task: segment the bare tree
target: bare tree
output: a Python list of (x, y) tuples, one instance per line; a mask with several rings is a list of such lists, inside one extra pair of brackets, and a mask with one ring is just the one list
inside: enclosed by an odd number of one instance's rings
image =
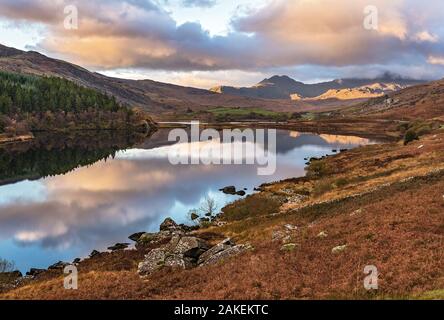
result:
[(13, 262), (11, 262), (5, 259), (0, 258), (0, 273), (3, 273), (10, 272), (14, 271), (15, 267), (15, 263)]
[(207, 217), (211, 217), (215, 216), (217, 208), (217, 205), (214, 199), (210, 197), (207, 196), (204, 201), (201, 205), (199, 211)]

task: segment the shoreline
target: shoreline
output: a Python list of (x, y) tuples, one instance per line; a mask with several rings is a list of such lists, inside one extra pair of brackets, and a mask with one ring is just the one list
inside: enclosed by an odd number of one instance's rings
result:
[[(402, 122), (398, 121), (393, 121), (361, 119), (335, 119), (331, 120), (307, 121), (281, 122), (273, 122), (245, 121), (222, 123), (224, 122), (200, 122), (200, 128), (212, 128), (218, 130), (240, 128), (271, 129), (276, 129), (298, 131), (303, 133), (324, 134), (329, 134), (349, 136), (355, 136), (363, 138), (374, 139), (382, 141), (395, 141), (401, 139), (402, 136), (396, 127)], [(159, 129), (189, 128), (191, 121), (178, 121), (166, 122), (159, 121), (158, 124)]]
[[(343, 152), (313, 162), (305, 176), (264, 184), (258, 192), (225, 206), (215, 223), (192, 232), (192, 236), (207, 239), (215, 246), (223, 238), (231, 237), (241, 245), (252, 244), (253, 248), (218, 264), (190, 269), (178, 267), (165, 267), (142, 279), (138, 274), (138, 266), (152, 250), (161, 250), (163, 242), (153, 243), (145, 250), (120, 250), (97, 254), (79, 264), (86, 286), (93, 291), (67, 292), (57, 287), (62, 275), (60, 269), (46, 271), (25, 283), (0, 295), (0, 299), (19, 298), (95, 299), (127, 297), (149, 299), (187, 298), (191, 297), (221, 299), (231, 291), (230, 297), (239, 299), (252, 298), (273, 299), (275, 292), (280, 291), (280, 297), (288, 299), (321, 298), (333, 295), (338, 298), (382, 299), (402, 296), (408, 300), (437, 295), (439, 299), (443, 286), (439, 281), (442, 276), (442, 260), (436, 259), (422, 266), (437, 276), (425, 279), (407, 270), (410, 263), (422, 263), (414, 257), (426, 256), (436, 251), (443, 239), (436, 230), (442, 196), (444, 161), (444, 130), (438, 130), (407, 145), (398, 142), (379, 143)], [(357, 291), (352, 284), (362, 277), (362, 270), (356, 270), (357, 263), (374, 264), (381, 268), (381, 274), (404, 272), (402, 282), (382, 279), (382, 290), (374, 295), (362, 289)], [(310, 273), (301, 274), (293, 265), (309, 269), (317, 265), (320, 274), (333, 272), (339, 277), (338, 284), (330, 284)], [(224, 274), (226, 283), (222, 290), (206, 291), (217, 285), (212, 274)], [(105, 297), (110, 277), (123, 285), (120, 289)], [(296, 286), (301, 282), (311, 283), (309, 289), (286, 287), (289, 278)], [(402, 207), (395, 204), (401, 200), (407, 207), (416, 205), (417, 210), (406, 215)], [(405, 240), (414, 232), (421, 243), (421, 247)], [(406, 258), (404, 250), (396, 250), (401, 245), (415, 254)], [(263, 262), (252, 269), (251, 263), (258, 259)], [(256, 288), (249, 283), (253, 281), (263, 284)], [(239, 285), (245, 286), (244, 291), (235, 291)], [(272, 277), (277, 277), (273, 283), (266, 282)], [(171, 278), (174, 273), (175, 285), (171, 285)], [(397, 226), (402, 215), (402, 228)], [(241, 275), (250, 281), (238, 280)], [(186, 292), (180, 291), (184, 287), (190, 288)], [(48, 286), (55, 289), (48, 293)], [(370, 252), (379, 252), (376, 257)]]

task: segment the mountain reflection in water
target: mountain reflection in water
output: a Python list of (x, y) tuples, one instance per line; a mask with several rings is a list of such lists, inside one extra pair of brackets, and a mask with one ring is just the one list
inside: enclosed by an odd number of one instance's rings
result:
[(362, 138), (295, 133), (287, 131), (277, 131), (277, 172), (272, 176), (258, 176), (256, 165), (182, 165), (174, 166), (169, 163), (167, 155), (173, 143), (167, 141), (169, 130), (160, 130), (151, 137), (129, 136), (116, 133), (105, 132), (84, 136), (41, 136), (33, 145), (19, 145), (7, 148), (0, 148), (0, 257), (15, 261), (21, 272), (33, 267), (45, 267), (59, 260), (71, 261), (76, 257), (85, 257), (94, 249), (102, 250), (117, 242), (125, 242), (128, 235), (140, 231), (157, 231), (160, 222), (169, 215), (179, 222), (187, 222), (187, 212), (198, 207), (207, 195), (215, 199), (219, 209), (227, 203), (240, 197), (222, 194), (219, 189), (228, 185), (234, 185), (239, 189), (246, 187), (249, 192), (262, 183), (304, 175), (305, 158), (317, 157), (332, 153), (332, 149), (354, 148), (372, 142)]

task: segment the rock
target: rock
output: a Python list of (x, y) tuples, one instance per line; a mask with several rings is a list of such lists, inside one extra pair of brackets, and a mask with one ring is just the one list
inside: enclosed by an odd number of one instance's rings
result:
[[(203, 240), (199, 238), (193, 237), (181, 237), (177, 242), (174, 249), (171, 251), (175, 254), (183, 255), (183, 256), (195, 259), (197, 260), (200, 256), (202, 254), (209, 249), (209, 245)], [(175, 240), (170, 240), (173, 242)]]
[(60, 261), (48, 267), (48, 270), (62, 270), (68, 265), (70, 264), (65, 262)]
[(72, 263), (75, 264), (77, 264), (81, 262), (81, 259), (79, 258), (75, 258), (77, 259), (74, 259)]
[(272, 236), (272, 242), (275, 242), (280, 241), (287, 236), (287, 233), (281, 230), (275, 230), (277, 231), (273, 231)]
[(160, 269), (165, 266), (165, 262), (166, 254), (165, 250), (161, 248), (157, 248), (150, 251), (145, 257), (144, 261), (139, 263), (138, 267), (138, 271), (139, 275), (144, 276), (150, 275), (152, 273)]
[(363, 211), (362, 209), (357, 209), (359, 210), (356, 210), (349, 215), (352, 216), (353, 216), (361, 214)]
[(90, 253), (89, 257), (92, 258), (100, 254), (100, 252), (96, 250), (94, 250)]
[(348, 245), (342, 245), (340, 246), (335, 247), (332, 249), (332, 253), (335, 254), (340, 253), (346, 250), (347, 246)]
[(28, 276), (34, 277), (46, 271), (45, 269), (32, 268), (25, 274)]
[(326, 231), (322, 231), (316, 236), (319, 238), (327, 238), (328, 236), (328, 235)]
[(296, 249), (297, 245), (298, 244), (293, 243), (289, 243), (287, 244), (286, 244), (281, 247), (281, 251), (292, 251)]
[(229, 237), (218, 244), (214, 246), (208, 250), (199, 257), (198, 264), (201, 264), (208, 260), (212, 256), (220, 252), (228, 249), (236, 245), (235, 244)]
[(218, 190), (221, 191), (225, 194), (234, 195), (236, 194), (236, 187), (234, 186), (229, 186), (225, 187), (221, 189)]
[(131, 244), (127, 243), (118, 243), (113, 246), (107, 248), (108, 250), (115, 251), (123, 250), (127, 248)]
[(168, 244), (160, 248), (151, 250), (145, 257), (144, 261), (139, 264), (138, 271), (141, 276), (145, 276), (149, 275), (163, 267), (169, 267), (187, 269), (195, 267), (201, 254), (208, 250), (209, 246), (205, 241), (199, 238), (187, 236), (174, 235)]
[(219, 263), (227, 259), (238, 255), (250, 249), (251, 247), (247, 245), (237, 245), (235, 246), (229, 247), (229, 248), (219, 252), (209, 257), (204, 261), (201, 262), (200, 266), (215, 264)]
[(133, 241), (135, 242), (139, 242), (137, 241), (146, 233), (144, 232), (137, 232), (139, 233), (135, 233), (129, 236), (128, 238)]
[(193, 258), (187, 257), (183, 255), (178, 254), (175, 254), (171, 255), (167, 255), (165, 259), (165, 266), (173, 268), (190, 269), (196, 266), (195, 260)]
[(241, 196), (245, 196), (246, 194), (246, 192), (242, 190), (237, 192), (236, 191), (236, 195)]
[(160, 231), (175, 231), (179, 229), (179, 227), (174, 220), (170, 218), (166, 218), (162, 223), (160, 226)]
[(192, 214), (191, 212), (191, 216), (190, 216), (192, 221), (194, 221), (198, 219), (199, 217), (199, 215), (193, 212)]
[(283, 227), (286, 229), (290, 231), (294, 231), (298, 229), (298, 227), (290, 224), (287, 224)]
[(160, 231), (162, 232), (154, 233), (144, 233), (139, 239), (136, 244), (136, 247), (141, 247), (146, 246), (150, 244), (155, 244), (163, 242), (165, 242), (171, 239), (172, 235), (173, 234), (169, 231)]

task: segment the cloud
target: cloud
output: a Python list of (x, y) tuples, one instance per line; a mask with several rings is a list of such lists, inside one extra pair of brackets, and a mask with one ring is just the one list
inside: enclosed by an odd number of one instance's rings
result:
[[(379, 13), (379, 25), (377, 30), (367, 30), (363, 27), (364, 9), (368, 4), (368, 0), (346, 0), (342, 1), (318, 0), (271, 1), (261, 8), (233, 16), (231, 31), (223, 36), (212, 36), (197, 22), (177, 23), (170, 14), (153, 1), (147, 0), (70, 1), (79, 7), (79, 30), (67, 30), (63, 28), (63, 9), (68, 1), (30, 0), (4, 0), (0, 5), (0, 16), (17, 21), (37, 22), (46, 25), (47, 33), (44, 40), (39, 43), (38, 48), (47, 52), (96, 69), (137, 68), (156, 70), (196, 71), (232, 70), (255, 71), (309, 65), (331, 67), (385, 65), (389, 68), (394, 63), (409, 66), (431, 64), (429, 56), (438, 56), (444, 52), (444, 31), (440, 24), (444, 15), (444, 2), (437, 0), (432, 0), (420, 4), (413, 0), (373, 1)], [(215, 1), (202, 1), (184, 0), (187, 5), (209, 5)]]
[(207, 8), (215, 6), (217, 4), (217, 0), (182, 0), (182, 4), (186, 7), (207, 7)]

